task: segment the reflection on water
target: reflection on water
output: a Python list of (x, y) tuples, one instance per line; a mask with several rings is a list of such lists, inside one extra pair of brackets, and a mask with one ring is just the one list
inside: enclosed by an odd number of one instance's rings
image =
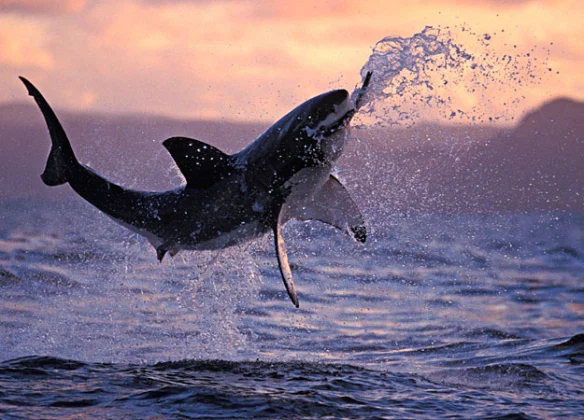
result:
[[(64, 212), (60, 203), (4, 203), (0, 249), (0, 360), (0, 378), (6, 398), (0, 397), (0, 410), (32, 397), (11, 386), (13, 377), (27, 384), (34, 380), (47, 403), (37, 402), (41, 414), (47, 405), (90, 407), (101, 413), (197, 413), (196, 401), (208, 401), (209, 416), (232, 411), (234, 415), (284, 415), (275, 394), (290, 396), (288, 416), (308, 409), (337, 416), (412, 415), (426, 399), (432, 412), (493, 413), (577, 413), (582, 409), (581, 376), (584, 297), (584, 215), (560, 214), (469, 216), (460, 217), (431, 215), (397, 216), (379, 222), (369, 244), (360, 248), (333, 229), (313, 223), (288, 224), (285, 231), (301, 297), (301, 309), (295, 309), (287, 300), (269, 238), (221, 253), (185, 252), (158, 265), (154, 251), (140, 238), (132, 236), (84, 204)], [(36, 355), (86, 362), (116, 362), (108, 366), (39, 358), (11, 361), (7, 360)], [(477, 394), (486, 406), (464, 401), (466, 394)], [(539, 396), (562, 401), (561, 410)], [(389, 403), (397, 391), (403, 408)], [(526, 398), (534, 408), (517, 411)], [(158, 365), (154, 361), (186, 360), (191, 361)]]
[[(2, 319), (2, 360), (40, 353), (81, 360), (129, 362), (133, 361), (212, 357), (219, 351), (232, 358), (264, 354), (280, 358), (322, 358), (345, 361), (350, 354), (361, 362), (378, 362), (378, 353), (369, 351), (364, 358), (347, 349), (361, 346), (386, 349), (449, 344), (468, 336), (480, 337), (477, 331), (491, 331), (485, 337), (532, 338), (570, 337), (582, 331), (584, 249), (583, 220), (579, 215), (439, 216), (435, 215), (397, 216), (376, 227), (376, 232), (367, 245), (358, 247), (332, 229), (313, 223), (288, 224), (286, 233), (303, 303), (300, 311), (288, 306), (268, 237), (244, 248), (235, 248), (222, 252), (185, 252), (159, 265), (147, 242), (130, 235), (87, 207), (64, 213), (56, 206), (36, 210), (15, 204), (3, 208), (4, 230), (0, 243), (0, 282), (3, 292)], [(37, 222), (45, 219), (43, 234)]]

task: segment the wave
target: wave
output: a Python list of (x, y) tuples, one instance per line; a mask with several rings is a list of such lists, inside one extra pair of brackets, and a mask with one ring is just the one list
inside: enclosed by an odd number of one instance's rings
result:
[[(134, 417), (175, 416), (193, 418), (314, 418), (322, 417), (391, 418), (457, 413), (463, 417), (532, 418), (544, 412), (556, 414), (578, 412), (579, 390), (568, 392), (555, 390), (559, 383), (568, 380), (548, 371), (553, 360), (573, 360), (584, 355), (584, 334), (578, 334), (568, 339), (539, 342), (525, 340), (503, 339), (498, 349), (492, 349), (502, 360), (494, 361), (480, 356), (481, 347), (475, 343), (467, 342), (410, 352), (406, 356), (415, 364), (413, 359), (441, 353), (462, 357), (451, 368), (420, 372), (392, 371), (388, 365), (378, 363), (366, 365), (301, 361), (198, 360), (192, 359), (144, 364), (91, 363), (44, 356), (33, 356), (0, 362), (0, 414), (10, 412), (18, 415), (57, 418), (63, 414), (72, 415), (82, 409), (84, 415)], [(531, 409), (525, 409), (531, 400), (539, 402)]]

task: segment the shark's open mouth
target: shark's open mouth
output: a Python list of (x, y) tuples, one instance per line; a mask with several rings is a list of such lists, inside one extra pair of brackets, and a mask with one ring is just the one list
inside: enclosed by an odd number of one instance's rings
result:
[(349, 122), (356, 112), (351, 101), (348, 98), (339, 104), (334, 106), (334, 111), (332, 112), (314, 128), (306, 128), (306, 132), (310, 135), (329, 135), (341, 128)]
[[(354, 92), (355, 98), (356, 99), (346, 100), (340, 103), (338, 111), (335, 106), (335, 112), (330, 114), (324, 121), (319, 124), (315, 131), (322, 134), (331, 134), (333, 133), (343, 126), (348, 124), (359, 109), (362, 104), (363, 97), (371, 80), (372, 72), (368, 72), (365, 77), (362, 87), (358, 89)], [(333, 123), (327, 123), (332, 118), (334, 118), (343, 112), (345, 113)]]
[(319, 133), (324, 134), (331, 134), (349, 123), (353, 116), (355, 115), (356, 111), (355, 109), (352, 109), (347, 112), (340, 118), (338, 120), (327, 126), (321, 126), (318, 130)]

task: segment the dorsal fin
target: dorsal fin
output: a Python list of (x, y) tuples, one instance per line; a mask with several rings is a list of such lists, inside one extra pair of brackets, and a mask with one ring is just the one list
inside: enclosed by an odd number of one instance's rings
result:
[(186, 180), (188, 188), (195, 188), (204, 189), (209, 187), (224, 178), (233, 169), (228, 155), (214, 147), (198, 140), (184, 137), (173, 137), (164, 141), (163, 145), (170, 153)]

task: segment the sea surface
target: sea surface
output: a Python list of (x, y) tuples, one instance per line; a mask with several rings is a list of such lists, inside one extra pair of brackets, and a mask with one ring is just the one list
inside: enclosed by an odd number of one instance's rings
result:
[(371, 235), (364, 246), (319, 223), (289, 223), (284, 231), (300, 300), (300, 309), (295, 309), (284, 290), (270, 236), (241, 247), (219, 252), (183, 252), (159, 264), (150, 245), (79, 200), (45, 200), (0, 201), (0, 415), (1, 419), (38, 418), (158, 418), (486, 418), (531, 419), (584, 418), (584, 214), (561, 213), (466, 215), (409, 214), (367, 215)]

